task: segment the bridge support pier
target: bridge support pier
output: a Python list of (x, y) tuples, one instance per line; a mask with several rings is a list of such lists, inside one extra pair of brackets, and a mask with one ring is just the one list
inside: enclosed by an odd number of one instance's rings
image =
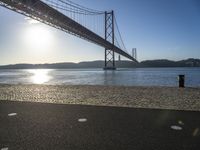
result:
[[(112, 12), (105, 12), (105, 40), (110, 42), (114, 45), (115, 44), (114, 41), (114, 11), (110, 11)], [(104, 70), (116, 70), (115, 63), (115, 54), (113, 48), (107, 49), (109, 48), (105, 48), (105, 63)]]

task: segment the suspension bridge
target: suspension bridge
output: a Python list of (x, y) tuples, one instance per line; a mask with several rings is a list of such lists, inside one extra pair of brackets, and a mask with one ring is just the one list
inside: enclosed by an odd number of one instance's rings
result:
[(116, 69), (115, 62), (115, 52), (137, 63), (136, 58), (131, 55), (126, 48), (121, 35), (114, 13), (114, 11), (101, 11), (88, 8), (75, 3), (69, 0), (0, 0), (0, 5), (16, 12), (24, 15), (48, 25), (88, 41), (103, 47), (105, 48), (105, 64), (104, 69)]

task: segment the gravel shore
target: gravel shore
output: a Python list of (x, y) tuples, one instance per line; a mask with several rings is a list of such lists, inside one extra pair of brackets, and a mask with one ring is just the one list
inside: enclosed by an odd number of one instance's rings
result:
[(108, 106), (136, 107), (147, 108), (171, 109), (180, 110), (193, 110), (200, 111), (200, 88), (186, 88), (182, 89), (174, 87), (137, 87), (115, 86), (99, 86), (75, 85), (71, 86), (61, 85), (10, 85), (0, 84), (0, 100), (26, 101), (54, 103), (73, 104), (99, 105)]

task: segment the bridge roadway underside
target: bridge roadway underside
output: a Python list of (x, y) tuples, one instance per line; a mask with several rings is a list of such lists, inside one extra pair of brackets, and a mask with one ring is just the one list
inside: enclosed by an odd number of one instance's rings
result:
[(115, 52), (127, 58), (136, 62), (138, 62), (132, 56), (125, 52), (108, 41), (107, 41), (100, 36), (71, 19), (60, 12), (49, 6), (45, 3), (39, 0), (0, 0), (0, 5), (5, 7), (9, 9), (24, 15), (37, 20), (46, 24), (54, 27), (61, 30), (91, 42), (108, 49), (112, 49)]

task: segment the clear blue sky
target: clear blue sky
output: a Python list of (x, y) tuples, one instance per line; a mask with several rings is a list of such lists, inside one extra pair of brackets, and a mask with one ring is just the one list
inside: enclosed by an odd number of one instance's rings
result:
[[(118, 23), (121, 32), (126, 46), (130, 51), (132, 47), (137, 47), (139, 61), (150, 59), (166, 59), (177, 60), (189, 58), (200, 58), (200, 0), (97, 0), (73, 0), (74, 2), (87, 7), (99, 10), (114, 10)], [(46, 45), (37, 46), (27, 40), (32, 33), (36, 39), (38, 35), (32, 32), (35, 30), (29, 30), (34, 28), (34, 24), (29, 23), (29, 20), (23, 16), (2, 7), (0, 7), (0, 16), (1, 20), (0, 25), (0, 65), (6, 64), (23, 63), (42, 63), (65, 62), (74, 62), (96, 60), (104, 60), (104, 49), (100, 47), (80, 39), (48, 26), (39, 24), (41, 30), (36, 30), (34, 31), (41, 31), (39, 37), (44, 35), (48, 38), (41, 40)], [(38, 40), (31, 37), (32, 40)]]

